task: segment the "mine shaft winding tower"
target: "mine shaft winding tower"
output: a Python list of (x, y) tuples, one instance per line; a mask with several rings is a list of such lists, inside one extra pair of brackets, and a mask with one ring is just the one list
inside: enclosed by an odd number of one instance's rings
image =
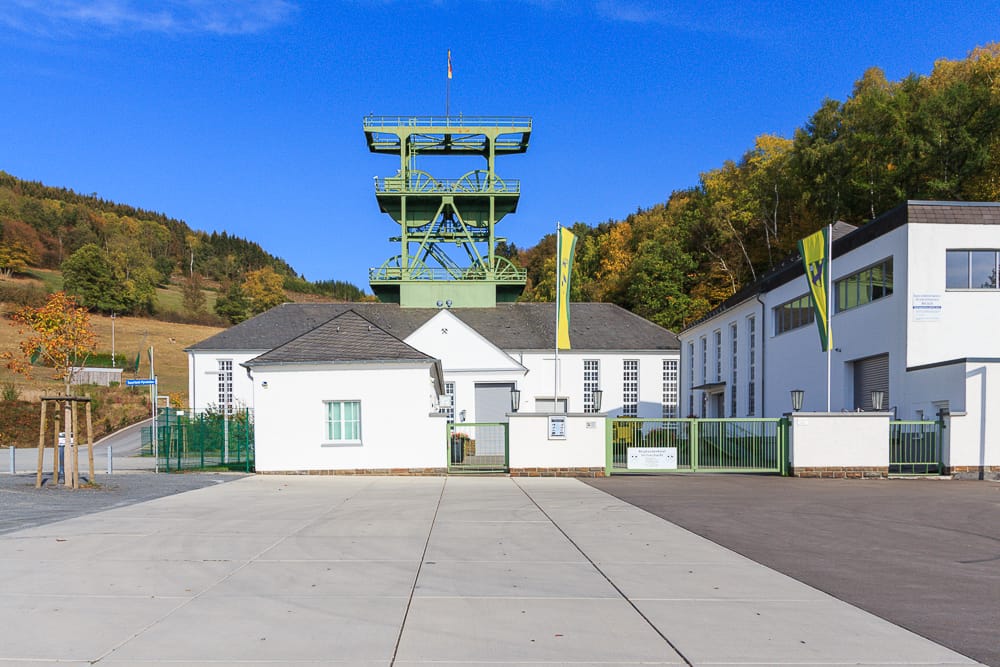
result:
[[(405, 307), (489, 307), (516, 300), (525, 287), (527, 273), (497, 253), (497, 243), (506, 240), (496, 235), (496, 225), (507, 215), (516, 211), (520, 193), (520, 181), (498, 177), (496, 170), (496, 157), (526, 152), (533, 124), (530, 117), (490, 116), (370, 116), (363, 118), (364, 131), (370, 152), (399, 156), (399, 170), (392, 176), (375, 178), (375, 193), (380, 209), (399, 224), (400, 234), (389, 239), (399, 244), (400, 253), (369, 272), (371, 289), (381, 301), (399, 303)], [(470, 157), (482, 158), (486, 163), (455, 178), (439, 178), (417, 168), (417, 158), (423, 156), (449, 156), (467, 158), (451, 162), (468, 166)], [(449, 249), (459, 255), (459, 260), (449, 255)]]

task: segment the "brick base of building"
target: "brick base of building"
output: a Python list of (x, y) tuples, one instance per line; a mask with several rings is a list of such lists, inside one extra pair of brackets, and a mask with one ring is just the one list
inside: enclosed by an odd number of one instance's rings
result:
[(508, 474), (512, 477), (605, 477), (605, 470), (603, 467), (597, 468), (581, 467), (548, 468), (543, 467), (541, 468), (511, 468)]
[(1000, 479), (1000, 466), (945, 466), (942, 470), (942, 475), (951, 475), (958, 479), (973, 479), (971, 480), (986, 479), (993, 480)]
[(276, 471), (258, 471), (258, 474), (267, 475), (298, 475), (321, 476), (442, 476), (447, 474), (447, 469), (443, 468), (397, 468), (393, 469), (343, 469), (321, 470), (298, 470)]
[(798, 467), (790, 469), (790, 475), (797, 477), (812, 478), (868, 479), (888, 478), (888, 467)]

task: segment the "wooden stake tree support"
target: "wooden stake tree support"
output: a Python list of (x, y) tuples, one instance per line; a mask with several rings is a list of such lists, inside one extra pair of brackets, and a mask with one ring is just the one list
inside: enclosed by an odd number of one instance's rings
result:
[(52, 444), (53, 450), (53, 483), (59, 483), (59, 406), (63, 405), (68, 421), (65, 431), (68, 450), (64, 463), (64, 480), (65, 486), (75, 489), (80, 487), (78, 444), (78, 404), (83, 403), (85, 407), (89, 472), (89, 480), (93, 483), (94, 477), (93, 438), (91, 404), (90, 397), (61, 396), (51, 397), (42, 396), (41, 401), (39, 440), (36, 481), (36, 488), (40, 488), (42, 483), (45, 442), (47, 405), (52, 402), (54, 409), (54, 428)]

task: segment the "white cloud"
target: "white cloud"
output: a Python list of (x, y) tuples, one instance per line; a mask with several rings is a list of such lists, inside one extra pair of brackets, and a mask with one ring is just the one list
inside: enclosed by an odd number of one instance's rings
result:
[(118, 32), (153, 32), (177, 34), (205, 33), (227, 35), (259, 33), (286, 22), (294, 16), (299, 8), (290, 0), (5, 0), (0, 7), (0, 24), (19, 31), (43, 35), (60, 35), (77, 33), (82, 30), (102, 29)]

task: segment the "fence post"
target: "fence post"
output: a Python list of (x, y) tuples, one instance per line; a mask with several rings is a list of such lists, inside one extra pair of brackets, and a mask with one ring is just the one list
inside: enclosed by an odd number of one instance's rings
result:
[(689, 434), (690, 448), (691, 472), (697, 472), (698, 468), (699, 438), (699, 423), (697, 419), (692, 419), (690, 422), (690, 429)]
[(788, 476), (789, 472), (789, 431), (790, 421), (787, 417), (783, 417), (778, 420), (779, 442), (779, 454), (780, 476)]
[(112, 445), (108, 445), (107, 450), (107, 474), (113, 474), (113, 449)]
[(613, 473), (613, 453), (614, 444), (613, 439), (613, 424), (614, 420), (609, 415), (605, 419), (605, 441), (606, 457), (605, 474), (607, 477), (611, 477)]
[(10, 470), (11, 475), (15, 475), (16, 473), (15, 447), (12, 444), (9, 448)]

